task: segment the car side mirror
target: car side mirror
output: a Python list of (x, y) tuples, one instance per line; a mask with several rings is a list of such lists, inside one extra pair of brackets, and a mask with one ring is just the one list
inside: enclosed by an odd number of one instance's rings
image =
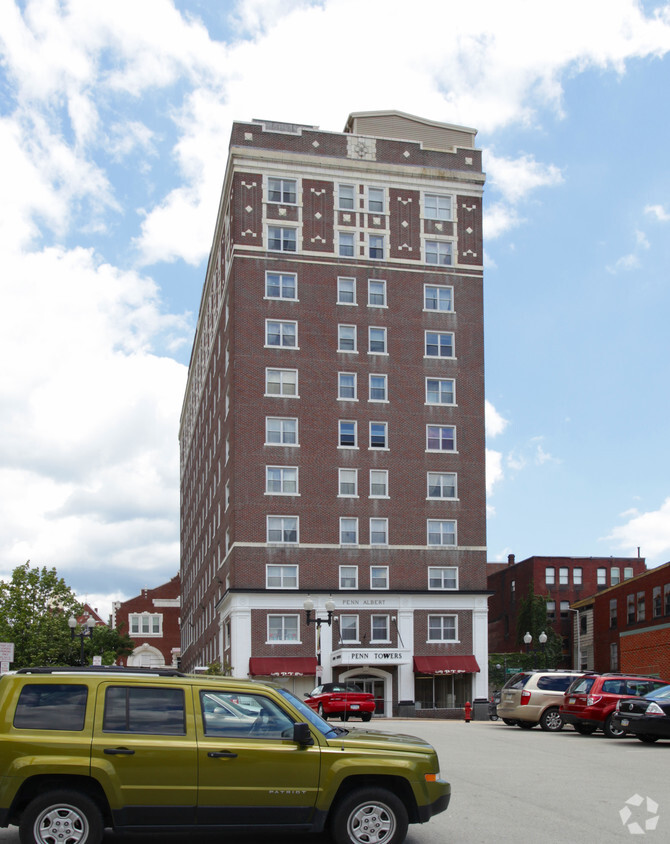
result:
[(312, 696), (311, 693), (309, 693), (305, 692), (304, 695), (305, 698), (310, 698)]
[(293, 729), (293, 741), (302, 746), (314, 745), (314, 740), (311, 734), (308, 723), (304, 722), (295, 723)]

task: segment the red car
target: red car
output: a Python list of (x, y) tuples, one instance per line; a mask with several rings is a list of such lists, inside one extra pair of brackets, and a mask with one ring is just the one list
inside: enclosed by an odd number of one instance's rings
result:
[(323, 718), (339, 715), (344, 722), (350, 717), (360, 717), (364, 721), (370, 721), (375, 709), (374, 696), (370, 693), (365, 693), (355, 683), (328, 683), (318, 686), (309, 693), (305, 693), (307, 705), (318, 712)]

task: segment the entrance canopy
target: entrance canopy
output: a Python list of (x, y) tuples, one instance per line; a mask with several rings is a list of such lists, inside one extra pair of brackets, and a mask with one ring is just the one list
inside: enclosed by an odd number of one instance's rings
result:
[(249, 659), (249, 675), (254, 676), (266, 676), (289, 677), (308, 675), (316, 675), (317, 661), (316, 657), (258, 657)]
[(467, 655), (463, 656), (414, 656), (414, 669), (416, 673), (427, 674), (445, 674), (478, 673), (480, 669), (474, 655)]

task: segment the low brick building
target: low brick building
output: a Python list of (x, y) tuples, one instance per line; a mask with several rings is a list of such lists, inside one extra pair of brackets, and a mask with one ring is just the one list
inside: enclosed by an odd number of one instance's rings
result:
[(112, 626), (121, 625), (122, 632), (128, 632), (135, 645), (133, 652), (127, 657), (120, 658), (119, 662), (124, 665), (149, 667), (178, 666), (181, 652), (180, 645), (181, 630), (180, 619), (180, 576), (177, 575), (169, 581), (153, 589), (143, 589), (139, 595), (124, 602), (115, 602), (113, 606)]

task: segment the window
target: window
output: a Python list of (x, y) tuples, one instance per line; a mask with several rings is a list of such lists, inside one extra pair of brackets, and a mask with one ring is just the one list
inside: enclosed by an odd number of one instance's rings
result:
[(453, 287), (433, 286), (424, 285), (424, 309), (445, 312), (453, 312)]
[(297, 240), (296, 229), (284, 227), (268, 226), (268, 248), (274, 251), (291, 252), (295, 252), (297, 248)]
[(266, 346), (273, 347), (297, 348), (297, 322), (293, 321), (276, 321), (266, 320)]
[(631, 567), (624, 567), (624, 581), (633, 577), (633, 568)]
[(632, 625), (635, 621), (635, 596), (631, 594), (627, 596), (627, 623)]
[(354, 257), (354, 249), (355, 245), (354, 240), (354, 234), (349, 232), (338, 232), (338, 254), (342, 257)]
[(617, 625), (617, 599), (615, 598), (610, 600), (609, 605), (609, 625), (610, 629), (616, 629)]
[(354, 210), (355, 190), (354, 185), (338, 185), (338, 208), (341, 210)]
[(178, 688), (136, 687), (112, 686), (107, 688), (105, 695), (103, 722), (103, 732), (119, 732), (161, 735), (184, 735), (186, 731), (185, 718), (184, 691)]
[(424, 215), (426, 219), (448, 221), (452, 220), (452, 197), (448, 195), (424, 194)]
[(387, 422), (370, 422), (370, 437), (369, 448), (374, 449), (374, 448), (387, 449), (388, 447), (388, 439)]
[(338, 399), (343, 400), (357, 400), (357, 377), (356, 373), (338, 373)]
[(358, 497), (358, 488), (357, 484), (358, 476), (358, 469), (351, 469), (341, 468), (338, 470), (339, 474), (339, 490), (338, 495), (341, 497)]
[(583, 582), (583, 569), (580, 567), (575, 567), (573, 570), (573, 584), (576, 585), (581, 586)]
[(656, 618), (662, 616), (662, 609), (663, 609), (661, 593), (661, 588), (662, 587), (658, 586), (653, 587), (652, 597), (653, 617)]
[(564, 619), (568, 618), (569, 612), (569, 601), (560, 601), (560, 618)]
[(427, 497), (430, 499), (456, 499), (456, 485), (457, 475), (454, 473), (443, 473), (427, 472), (427, 482), (428, 490)]
[(388, 566), (371, 566), (370, 571), (370, 589), (388, 589), (389, 581), (389, 571)]
[(427, 524), (428, 546), (456, 546), (456, 522), (452, 520), (428, 520)]
[(384, 189), (380, 188), (368, 188), (368, 211), (372, 213), (384, 213)]
[(337, 304), (356, 305), (356, 278), (338, 277), (337, 282)]
[(438, 333), (425, 331), (425, 355), (429, 357), (450, 358), (454, 358), (454, 334), (451, 332)]
[(387, 307), (386, 294), (386, 281), (380, 280), (368, 280), (368, 306), (373, 307)]
[(637, 592), (637, 621), (641, 622), (646, 620), (646, 611), (645, 592)]
[(298, 517), (292, 516), (267, 516), (267, 542), (273, 544), (296, 544), (298, 541), (298, 529), (299, 521)]
[(371, 401), (388, 402), (387, 387), (387, 375), (377, 374), (369, 374), (369, 400)]
[(664, 597), (664, 615), (670, 615), (670, 584), (665, 584), (663, 589)]
[(298, 467), (270, 466), (266, 466), (266, 494), (275, 495), (296, 495), (298, 492)]
[(340, 638), (342, 642), (359, 642), (358, 623), (358, 615), (340, 615)]
[(350, 325), (338, 324), (338, 351), (343, 352), (356, 352), (356, 325)]
[(379, 235), (369, 235), (368, 245), (369, 247), (369, 257), (372, 259), (384, 259), (384, 237)]
[(371, 642), (386, 642), (390, 641), (389, 626), (389, 615), (371, 615)]
[(455, 427), (451, 426), (433, 426), (429, 425), (427, 428), (427, 450), (432, 451), (455, 451), (455, 442), (456, 434)]
[(276, 178), (268, 178), (268, 202), (272, 203), (291, 204), (296, 204), (296, 180)]
[(607, 568), (597, 568), (597, 587), (603, 587), (607, 585)]
[(339, 566), (339, 589), (358, 589), (358, 566)]
[(299, 615), (267, 615), (267, 628), (268, 642), (298, 642)]
[(612, 567), (610, 570), (610, 585), (618, 585), (620, 582), (620, 567)]
[(439, 615), (428, 615), (428, 641), (457, 641), (456, 624), (456, 616), (450, 615), (441, 616)]
[(298, 392), (297, 388), (298, 384), (298, 372), (294, 369), (266, 369), (266, 395), (271, 396), (297, 396)]
[(373, 498), (378, 497), (388, 498), (388, 470), (370, 470), (369, 485), (369, 497)]
[(265, 294), (266, 298), (296, 300), (297, 298), (297, 276), (293, 274), (274, 273), (266, 272), (266, 287)]
[(447, 241), (426, 241), (425, 248), (425, 260), (427, 264), (444, 265), (452, 265), (452, 243)]
[[(225, 740), (238, 739), (258, 738), (267, 746), (267, 741), (280, 741), (292, 733), (293, 723), (287, 714), (273, 701), (261, 694), (245, 694), (243, 702), (247, 705), (244, 709), (236, 705), (236, 694), (218, 689), (211, 689), (207, 691), (201, 690), (199, 695), (204, 731), (207, 736), (218, 737), (225, 737)], [(262, 717), (256, 723), (250, 732), (250, 713), (262, 713)]]
[(371, 518), (369, 526), (370, 534), (370, 545), (388, 545), (388, 519), (384, 518)]
[(447, 590), (454, 590), (458, 588), (457, 578), (458, 570), (456, 567), (429, 567), (428, 572), (428, 585), (429, 589)]
[(298, 419), (292, 418), (266, 417), (266, 445), (297, 445), (298, 441)]
[(369, 327), (369, 353), (374, 354), (386, 354), (387, 331), (386, 328), (380, 327)]
[(546, 602), (547, 614), (547, 621), (555, 621), (556, 615), (556, 604), (554, 600), (549, 600)]
[(354, 421), (339, 420), (339, 447), (348, 448), (357, 448), (357, 423)]
[(129, 623), (130, 635), (158, 636), (162, 636), (162, 614), (145, 612), (140, 614), (129, 614)]
[(560, 567), (559, 570), (559, 585), (569, 585), (569, 569), (566, 567)]
[(298, 587), (298, 565), (266, 565), (266, 588), (295, 589)]
[(48, 684), (30, 683), (22, 687), (14, 715), (13, 726), (15, 729), (80, 731), (84, 729), (88, 690), (85, 685), (63, 684)]
[(610, 671), (618, 671), (618, 642), (614, 642), (610, 644)]
[(555, 567), (545, 567), (545, 585), (554, 585), (556, 581), (555, 578), (556, 578)]
[(358, 544), (358, 519), (350, 517), (340, 517), (340, 544), (345, 545), (353, 545)]
[(436, 405), (455, 405), (455, 379), (442, 379), (426, 378), (426, 403)]

